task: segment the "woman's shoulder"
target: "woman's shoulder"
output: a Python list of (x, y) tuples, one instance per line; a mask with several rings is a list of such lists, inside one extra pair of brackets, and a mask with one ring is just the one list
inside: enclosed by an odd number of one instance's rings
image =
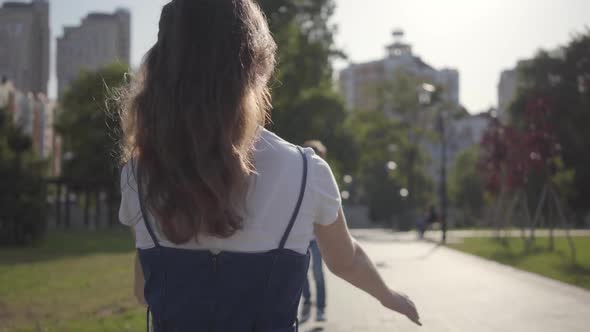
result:
[(128, 189), (132, 189), (133, 191), (137, 191), (136, 175), (137, 167), (135, 159), (131, 159), (124, 163), (120, 167), (120, 182), (121, 190), (124, 194)]
[(283, 159), (292, 161), (295, 159), (300, 159), (301, 155), (300, 151), (303, 150), (311, 167), (316, 168), (329, 169), (328, 164), (314, 152), (314, 150), (310, 148), (303, 148), (284, 139), (275, 133), (266, 129), (262, 129), (255, 147), (255, 152), (258, 157), (270, 157)]
[(262, 129), (256, 142), (254, 152), (256, 161), (261, 161), (272, 160), (276, 162), (283, 161), (290, 163), (296, 158), (300, 158), (300, 155), (298, 146), (287, 141), (276, 134), (266, 129)]
[(287, 141), (276, 134), (272, 132), (267, 129), (263, 128), (260, 132), (258, 139), (255, 145), (255, 152), (263, 152), (286, 153), (293, 153), (297, 152), (297, 146)]
[(260, 134), (259, 139), (256, 145), (256, 157), (257, 161), (265, 161), (274, 160), (275, 165), (282, 164), (278, 160), (284, 161), (290, 165), (297, 165), (299, 160), (301, 160), (301, 149), (305, 153), (308, 163), (310, 174), (309, 174), (312, 181), (319, 178), (320, 181), (333, 178), (332, 170), (327, 162), (314, 152), (313, 148), (303, 148), (285, 140), (276, 134), (264, 128)]

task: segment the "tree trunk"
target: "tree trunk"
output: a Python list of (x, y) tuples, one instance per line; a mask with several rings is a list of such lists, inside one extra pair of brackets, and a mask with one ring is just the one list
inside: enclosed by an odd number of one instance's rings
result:
[(101, 212), (101, 193), (99, 188), (95, 193), (96, 202), (95, 217), (95, 227), (98, 228), (100, 224)]
[(549, 249), (550, 251), (554, 251), (555, 247), (554, 238), (554, 232), (555, 224), (554, 217), (555, 215), (554, 210), (555, 206), (549, 201), (548, 208), (547, 216), (548, 216), (547, 220), (549, 228)]
[(59, 179), (56, 183), (57, 188), (56, 199), (55, 203), (56, 215), (55, 219), (56, 225), (58, 228), (62, 226), (62, 217), (61, 213), (62, 209), (62, 188), (63, 184)]
[(65, 228), (68, 229), (71, 227), (70, 218), (70, 189), (68, 184), (66, 184), (65, 191)]
[(109, 228), (113, 228), (115, 224), (114, 202), (113, 198), (114, 194), (111, 189), (111, 193), (110, 191), (107, 198), (108, 206), (108, 224)]
[(90, 223), (90, 192), (88, 188), (86, 188), (85, 191), (84, 198), (85, 196), (84, 209), (84, 223), (87, 229), (89, 227)]
[(575, 245), (573, 241), (570, 233), (569, 224), (566, 219), (561, 202), (558, 198), (555, 192), (552, 189), (553, 195), (553, 197), (557, 211), (558, 216), (562, 224), (566, 231), (566, 235), (570, 249), (572, 258), (572, 263), (576, 265), (577, 258), (576, 254), (577, 254)]

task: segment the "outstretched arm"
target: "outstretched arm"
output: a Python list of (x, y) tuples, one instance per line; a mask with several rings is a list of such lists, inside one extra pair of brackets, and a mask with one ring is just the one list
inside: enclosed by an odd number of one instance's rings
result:
[(367, 255), (359, 243), (353, 239), (348, 230), (342, 209), (340, 210), (336, 222), (328, 226), (315, 225), (315, 233), (318, 244), (324, 260), (327, 266), (334, 274), (350, 283), (354, 286), (366, 292), (378, 300), (384, 306), (390, 309), (406, 316), (416, 324), (421, 325), (419, 316), (413, 302), (406, 296), (390, 289), (383, 280), (372, 261)]
[[(144, 287), (145, 281), (143, 271), (139, 259), (137, 252), (134, 259), (134, 294), (136, 298), (139, 303), (145, 305), (146, 301), (144, 295)], [(136, 229), (132, 228), (132, 232), (135, 244), (135, 230)]]
[(144, 282), (145, 284), (144, 278), (143, 271), (139, 261), (139, 258), (136, 253), (135, 259), (134, 278), (134, 293), (136, 298), (140, 304), (146, 304), (146, 301), (144, 295)]

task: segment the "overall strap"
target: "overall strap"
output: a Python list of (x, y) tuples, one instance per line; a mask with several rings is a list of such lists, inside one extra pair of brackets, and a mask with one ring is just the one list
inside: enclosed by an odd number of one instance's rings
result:
[(159, 242), (156, 236), (150, 223), (147, 211), (144, 204), (144, 196), (142, 190), (142, 185), (139, 180), (138, 181), (136, 176), (138, 191), (138, 198), (143, 219), (148, 232), (154, 244), (157, 248), (161, 247)]
[(284, 249), (287, 240), (298, 216), (304, 196), (307, 184), (308, 170), (308, 160), (306, 155), (304, 151), (301, 147), (297, 147), (303, 161), (303, 173), (298, 201), (287, 228), (280, 242), (279, 249)]

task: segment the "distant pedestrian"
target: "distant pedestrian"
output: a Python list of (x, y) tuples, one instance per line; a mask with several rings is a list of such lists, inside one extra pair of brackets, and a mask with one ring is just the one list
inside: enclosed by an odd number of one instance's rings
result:
[[(312, 260), (312, 270), (316, 288), (316, 321), (321, 322), (326, 320), (325, 312), (326, 304), (326, 290), (323, 269), (322, 257), (317, 243), (314, 238), (310, 244), (310, 248)], [(301, 312), (301, 321), (304, 322), (310, 319), (312, 301), (309, 279), (307, 276), (302, 293), (303, 297), (303, 304)], [(304, 147), (312, 148), (316, 154), (323, 159), (326, 159), (327, 150), (323, 143), (317, 140), (304, 142)]]
[(418, 234), (420, 239), (423, 239), (428, 228), (434, 223), (438, 221), (438, 216), (436, 210), (436, 209), (432, 204), (425, 212), (423, 216), (418, 220), (417, 227)]
[(414, 322), (420, 324), (416, 307), (408, 297), (389, 288), (360, 244), (351, 237), (344, 217), (338, 187), (329, 165), (309, 148), (304, 149), (289, 143), (264, 128), (270, 107), (268, 83), (274, 71), (276, 44), (257, 0), (173, 0), (163, 7), (157, 39), (122, 102), (123, 152), (121, 184), (122, 196), (119, 216), (122, 223), (131, 227), (139, 260), (135, 283), (139, 300), (147, 302), (148, 324), (153, 323), (153, 332), (192, 332), (196, 331), (243, 332), (297, 332), (298, 308), (310, 261), (308, 252), (311, 240), (316, 239), (327, 266), (334, 274), (371, 295), (385, 307), (404, 315)]
[(10, 89), (8, 85), (9, 85), (6, 76), (1, 76), (0, 81), (0, 109), (2, 109), (8, 105), (10, 97)]

